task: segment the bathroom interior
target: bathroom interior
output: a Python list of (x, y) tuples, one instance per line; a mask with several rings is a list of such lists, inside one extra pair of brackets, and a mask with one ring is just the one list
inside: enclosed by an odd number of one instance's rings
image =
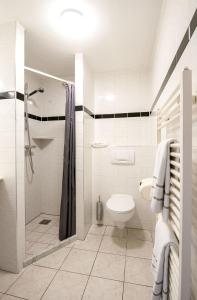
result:
[(21, 0), (0, 0), (0, 300), (28, 299), (109, 300), (146, 300), (150, 299), (197, 300), (197, 221), (197, 69), (197, 0), (139, 0), (109, 0), (105, 1), (75, 0), (47, 0), (43, 1)]

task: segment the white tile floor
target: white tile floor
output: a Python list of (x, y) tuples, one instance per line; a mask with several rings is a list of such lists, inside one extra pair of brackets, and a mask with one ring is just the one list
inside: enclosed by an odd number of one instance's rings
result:
[[(11, 274), (6, 272), (0, 271), (0, 300), (26, 299), (33, 300), (39, 299), (50, 300), (76, 300), (80, 299), (87, 300), (146, 300), (151, 299), (152, 286), (151, 263), (150, 259), (152, 249), (151, 232), (144, 230), (130, 229), (126, 229), (122, 231), (110, 226), (104, 226), (100, 227), (93, 225), (84, 241), (76, 241), (72, 245), (62, 248), (27, 267), (18, 275)], [(43, 244), (35, 241), (28, 241), (34, 244), (29, 247), (37, 247), (37, 243)], [(33, 233), (31, 236), (38, 237), (37, 241), (45, 239)], [(31, 224), (31, 232), (36, 232), (34, 226)], [(47, 241), (51, 241), (47, 237)]]
[[(26, 225), (26, 242), (25, 259), (28, 259), (34, 257), (38, 255), (44, 251), (56, 246), (60, 243), (58, 236), (59, 230), (59, 216), (55, 216), (42, 214), (36, 218), (32, 221)], [(52, 221), (49, 224), (45, 225), (39, 224), (43, 219), (48, 219)]]

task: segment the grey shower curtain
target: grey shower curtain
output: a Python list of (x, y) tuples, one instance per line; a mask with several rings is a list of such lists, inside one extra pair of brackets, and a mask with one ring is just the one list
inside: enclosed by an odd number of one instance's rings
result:
[(75, 166), (75, 157), (76, 153), (75, 146), (75, 89), (74, 85), (69, 84), (65, 84), (66, 94), (66, 102), (65, 125), (64, 154), (63, 169), (62, 190), (61, 203), (60, 214), (59, 237), (61, 241), (75, 234), (76, 234), (76, 192), (75, 171), (76, 173)]

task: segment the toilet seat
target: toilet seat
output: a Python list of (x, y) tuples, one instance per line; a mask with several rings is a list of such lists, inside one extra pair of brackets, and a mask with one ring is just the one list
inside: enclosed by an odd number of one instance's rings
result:
[(135, 203), (133, 199), (132, 195), (122, 194), (115, 194), (111, 196), (107, 202), (106, 205), (108, 209), (115, 212), (116, 213), (122, 214), (127, 213), (131, 211), (135, 208)]

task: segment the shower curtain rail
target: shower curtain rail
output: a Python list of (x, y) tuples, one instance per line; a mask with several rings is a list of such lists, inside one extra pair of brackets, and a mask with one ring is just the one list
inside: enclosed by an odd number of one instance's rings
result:
[(61, 77), (57, 77), (47, 73), (41, 71), (36, 69), (25, 66), (24, 69), (35, 73), (49, 78), (62, 82), (68, 84), (74, 84), (74, 82), (60, 78)]

